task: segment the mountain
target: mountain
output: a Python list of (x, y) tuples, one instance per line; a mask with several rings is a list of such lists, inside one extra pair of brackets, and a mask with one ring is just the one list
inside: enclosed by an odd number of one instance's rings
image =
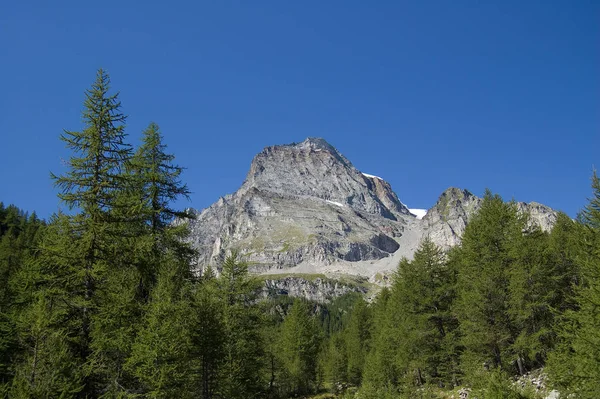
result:
[[(263, 274), (323, 274), (329, 276), (352, 275), (366, 277), (376, 282), (392, 270), (403, 256), (411, 257), (423, 236), (428, 235), (440, 246), (448, 248), (459, 243), (463, 232), (471, 217), (479, 208), (482, 200), (466, 190), (451, 187), (441, 195), (435, 205), (429, 210), (409, 210), (398, 198), (388, 182), (378, 177), (361, 172), (331, 145), (321, 138), (307, 138), (304, 142), (267, 147), (253, 158), (246, 180), (236, 192), (221, 198), (211, 206), (195, 214), (195, 219), (190, 222), (191, 232), (190, 241), (199, 250), (198, 267), (217, 265), (229, 251), (236, 250), (250, 263), (252, 272)], [(531, 220), (545, 229), (550, 229), (556, 219), (556, 212), (546, 206), (535, 203), (518, 203), (519, 210), (532, 214)]]

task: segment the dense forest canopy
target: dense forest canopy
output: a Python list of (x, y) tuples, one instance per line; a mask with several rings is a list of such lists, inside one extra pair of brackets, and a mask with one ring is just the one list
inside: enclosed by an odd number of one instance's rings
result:
[(85, 94), (82, 131), (66, 131), (60, 136), (72, 153), (66, 174), (51, 176), (71, 214), (55, 213), (46, 223), (12, 205), (0, 205), (0, 393), (9, 398), (282, 398), (330, 392), (322, 397), (359, 398), (436, 398), (464, 386), (482, 398), (536, 397), (541, 394), (513, 384), (514, 378), (543, 368), (549, 386), (576, 399), (600, 397), (600, 181), (595, 172), (592, 177), (592, 196), (576, 221), (561, 213), (551, 233), (540, 231), (514, 204), (486, 191), (481, 209), (466, 228), (461, 245), (445, 252), (425, 238), (411, 260), (401, 260), (390, 284), (370, 303), (354, 292), (324, 305), (287, 297), (257, 298), (261, 282), (248, 273), (248, 265), (234, 253), (200, 274), (192, 269), (194, 251), (186, 242), (186, 212), (172, 208), (175, 199), (190, 195), (174, 156), (169, 153), (158, 124), (150, 123), (137, 150), (127, 140), (124, 115), (117, 94), (112, 94), (108, 73), (99, 69), (95, 82)]

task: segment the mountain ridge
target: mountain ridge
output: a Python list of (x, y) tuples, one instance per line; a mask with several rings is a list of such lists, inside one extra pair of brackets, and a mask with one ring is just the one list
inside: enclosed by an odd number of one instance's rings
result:
[[(229, 251), (236, 250), (251, 264), (251, 271), (259, 274), (322, 273), (331, 275), (350, 274), (374, 279), (376, 275), (394, 270), (401, 257), (411, 258), (423, 236), (428, 235), (438, 245), (446, 249), (458, 244), (468, 221), (481, 205), (481, 199), (467, 190), (451, 187), (442, 193), (433, 207), (419, 218), (402, 203), (388, 182), (376, 176), (361, 172), (333, 146), (321, 138), (310, 137), (301, 142), (266, 147), (253, 158), (245, 180), (237, 191), (223, 197), (207, 208), (195, 213), (196, 217), (190, 223), (190, 242), (198, 251), (197, 267), (201, 269), (209, 264), (217, 265)], [(540, 203), (518, 203), (519, 211), (532, 212), (532, 220), (547, 231), (556, 219), (556, 212)]]

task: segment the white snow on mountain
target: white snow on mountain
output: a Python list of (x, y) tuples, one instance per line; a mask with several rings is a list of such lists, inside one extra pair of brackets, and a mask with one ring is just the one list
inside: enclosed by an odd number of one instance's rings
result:
[(327, 200), (326, 201), (326, 202), (340, 207), (344, 207), (344, 205), (338, 202)]
[(384, 180), (383, 179), (377, 176), (365, 173), (361, 173), (365, 176), (371, 178), (375, 178), (380, 180)]
[(414, 215), (415, 215), (417, 219), (421, 219), (426, 215), (427, 211), (426, 209), (409, 209), (409, 212)]

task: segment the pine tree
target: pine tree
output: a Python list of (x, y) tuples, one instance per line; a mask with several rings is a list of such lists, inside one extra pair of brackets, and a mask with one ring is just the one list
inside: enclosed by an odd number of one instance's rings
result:
[(19, 312), (16, 322), (17, 337), (23, 352), (19, 357), (15, 366), (15, 376), (11, 396), (18, 397), (35, 397), (46, 391), (52, 397), (74, 397), (84, 387), (87, 371), (81, 349), (86, 338), (83, 334), (81, 308), (86, 302), (84, 296), (85, 287), (81, 283), (84, 272), (83, 264), (84, 260), (79, 257), (84, 243), (78, 239), (67, 216), (59, 214), (53, 216), (44, 233), (39, 244), (39, 255), (30, 259), (17, 276), (18, 301), (28, 305)]
[(154, 234), (164, 229), (177, 217), (187, 217), (186, 213), (173, 208), (172, 203), (182, 197), (189, 199), (190, 192), (185, 184), (181, 182), (180, 178), (183, 168), (172, 163), (175, 158), (172, 154), (166, 153), (167, 147), (163, 142), (163, 138), (158, 125), (152, 121), (143, 133), (142, 144), (137, 151), (131, 163), (132, 168), (136, 176), (142, 184), (143, 199), (145, 218)]
[(568, 393), (573, 393), (579, 398), (597, 398), (600, 393), (598, 382), (600, 378), (600, 204), (600, 180), (595, 172), (592, 177), (593, 196), (589, 203), (582, 212), (579, 219), (583, 226), (580, 236), (582, 247), (578, 259), (580, 270), (581, 280), (575, 288), (577, 309), (567, 311), (564, 316), (560, 332), (561, 344), (550, 357), (548, 364), (549, 373), (555, 385), (560, 387)]
[(357, 386), (361, 384), (365, 361), (369, 348), (370, 342), (371, 322), (371, 312), (366, 303), (362, 297), (355, 302), (351, 311), (347, 327), (345, 330), (345, 346), (347, 362), (347, 370), (348, 382)]
[(182, 271), (166, 259), (162, 263), (156, 286), (153, 290), (143, 320), (143, 324), (133, 346), (131, 356), (127, 361), (126, 367), (142, 382), (141, 390), (153, 398), (189, 398), (198, 397), (196, 391), (194, 365), (196, 359), (192, 358), (193, 348), (192, 340), (194, 325), (193, 309), (191, 305), (189, 281), (182, 280)]
[(410, 381), (414, 381), (419, 385), (429, 382), (440, 384), (452, 383), (451, 376), (443, 375), (442, 370), (451, 370), (452, 352), (448, 354), (446, 346), (448, 337), (458, 325), (450, 312), (454, 296), (454, 272), (448, 268), (444, 254), (427, 236), (417, 250), (412, 261), (402, 260), (394, 277), (392, 285), (391, 312), (390, 316), (395, 322), (395, 328), (399, 343), (396, 356), (397, 367), (404, 372)]
[(562, 231), (574, 223), (564, 215), (559, 215), (557, 222), (551, 234), (543, 233), (538, 226), (531, 226), (519, 241), (517, 240), (512, 250), (514, 261), (510, 269), (509, 298), (509, 311), (518, 335), (513, 345), (513, 350), (517, 356), (517, 370), (521, 375), (533, 368), (543, 366), (548, 353), (556, 344), (556, 316), (572, 305), (572, 285), (576, 278), (576, 268), (573, 261), (567, 260), (563, 251), (569, 244)]
[(319, 352), (321, 337), (314, 317), (310, 313), (310, 309), (307, 303), (297, 299), (291, 307), (281, 327), (280, 344), (280, 359), (283, 369), (283, 384), (287, 392), (295, 394), (306, 394), (315, 390), (317, 379), (317, 356)]
[(223, 360), (219, 374), (219, 391), (222, 397), (243, 399), (258, 397), (263, 388), (262, 375), (264, 348), (261, 331), (264, 322), (256, 304), (256, 293), (260, 283), (248, 275), (248, 265), (239, 259), (237, 253), (233, 253), (226, 258), (222, 266), (221, 276), (217, 280), (218, 290), (223, 307), (222, 319), (224, 334)]
[(14, 368), (17, 360), (22, 353), (22, 348), (19, 344), (17, 337), (17, 319), (31, 300), (20, 291), (22, 270), (35, 258), (36, 250), (44, 223), (37, 218), (35, 212), (29, 216), (15, 206), (11, 205), (5, 208), (0, 202), (0, 393), (9, 386), (14, 376)]
[(75, 397), (76, 393), (81, 390), (83, 376), (78, 367), (80, 363), (73, 351), (72, 339), (68, 328), (64, 326), (65, 314), (57, 296), (43, 292), (37, 294), (34, 302), (21, 314), (19, 336), (24, 352), (22, 359), (17, 368), (8, 397), (17, 398), (45, 398), (54, 397), (66, 398)]
[(211, 268), (207, 267), (204, 271), (200, 282), (193, 293), (192, 312), (192, 324), (191, 333), (192, 345), (190, 356), (197, 360), (193, 369), (196, 389), (199, 393), (199, 397), (203, 399), (212, 399), (217, 397), (219, 390), (219, 375), (225, 356), (225, 339), (227, 338), (223, 316), (224, 310), (224, 304), (221, 300), (216, 278)]
[[(69, 247), (61, 248), (77, 259), (74, 264), (80, 265), (81, 270), (75, 270), (72, 279), (77, 279), (82, 288), (75, 291), (81, 293), (81, 298), (77, 302), (77, 312), (74, 316), (80, 321), (79, 355), (90, 374), (85, 378), (82, 395), (94, 395), (99, 391), (105, 389), (106, 382), (101, 381), (94, 371), (103, 368), (94, 363), (98, 361), (98, 353), (103, 351), (97, 346), (92, 348), (92, 333), (94, 318), (99, 315), (98, 309), (103, 306), (112, 306), (112, 304), (101, 303), (98, 293), (105, 288), (106, 277), (120, 268), (126, 267), (118, 257), (119, 251), (118, 242), (121, 234), (115, 210), (120, 204), (118, 200), (120, 193), (128, 186), (128, 179), (124, 173), (124, 166), (131, 156), (131, 148), (125, 141), (124, 124), (126, 117), (122, 114), (118, 94), (109, 94), (110, 86), (109, 76), (104, 70), (100, 69), (91, 88), (86, 91), (83, 114), (84, 127), (82, 131), (65, 131), (61, 138), (74, 155), (67, 161), (68, 171), (61, 176), (51, 175), (60, 191), (59, 198), (71, 209), (78, 213), (68, 217), (80, 252), (76, 253)], [(92, 360), (91, 356), (93, 350), (96, 354)]]
[(515, 358), (512, 348), (516, 334), (509, 310), (509, 271), (514, 261), (511, 250), (516, 241), (520, 240), (525, 226), (525, 220), (519, 216), (515, 205), (511, 203), (504, 203), (501, 197), (486, 191), (481, 208), (466, 227), (463, 237), (461, 249), (457, 252), (457, 265), (458, 273), (456, 305), (454, 309), (459, 320), (462, 338), (461, 342), (465, 349), (462, 362), (463, 368), (471, 374), (482, 371), (484, 363), (491, 367), (509, 367)]
[(326, 363), (325, 367), (327, 379), (335, 388), (348, 381), (347, 373), (348, 367), (348, 351), (346, 345), (346, 341), (342, 333), (334, 333), (328, 341), (325, 359)]
[(392, 321), (392, 308), (390, 305), (392, 294), (388, 288), (383, 288), (377, 296), (373, 306), (372, 314), (373, 314), (370, 349), (365, 361), (365, 365), (363, 373), (363, 380), (361, 388), (361, 397), (374, 398), (385, 397), (388, 393), (397, 392), (397, 387), (399, 380), (399, 374), (396, 368), (395, 361), (395, 357), (396, 351), (401, 342), (399, 337)]

